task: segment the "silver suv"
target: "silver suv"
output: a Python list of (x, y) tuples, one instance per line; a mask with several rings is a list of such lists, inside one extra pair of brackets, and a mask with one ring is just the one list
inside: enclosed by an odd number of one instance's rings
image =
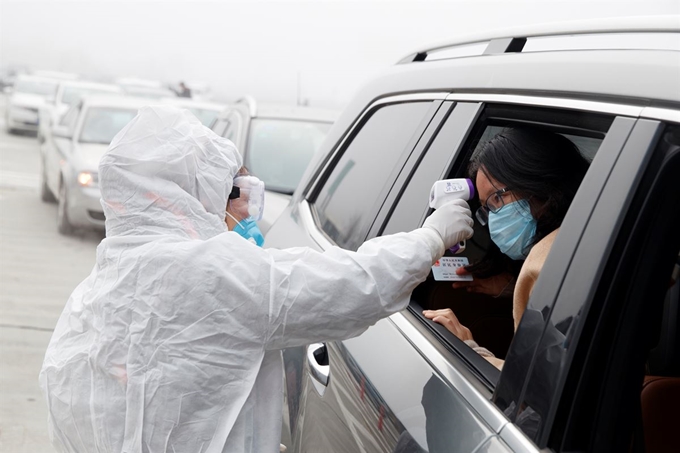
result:
[[(529, 125), (568, 136), (592, 162), (568, 212), (534, 289), (526, 313), (513, 336), (511, 297), (494, 298), (455, 289), (430, 277), (413, 292), (410, 308), (381, 321), (354, 339), (284, 350), (286, 400), (282, 441), (289, 452), (396, 452), (680, 451), (677, 434), (680, 406), (680, 284), (669, 285), (680, 248), (680, 34), (678, 17), (642, 19), (495, 34), (413, 53), (361, 90), (338, 119), (286, 208), (266, 237), (267, 247), (309, 246), (321, 251), (335, 246), (354, 250), (368, 238), (418, 228), (428, 214), (428, 193), (435, 180), (464, 176), (474, 150), (505, 127)], [(422, 317), (422, 308), (451, 308), (479, 342), (506, 361), (502, 373), (441, 326)], [(478, 224), (464, 254), (472, 263), (481, 257), (489, 243), (488, 230)], [(470, 200), (473, 213), (480, 200)]]

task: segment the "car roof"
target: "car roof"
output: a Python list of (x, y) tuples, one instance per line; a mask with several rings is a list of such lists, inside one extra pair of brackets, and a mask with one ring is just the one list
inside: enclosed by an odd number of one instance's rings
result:
[(282, 104), (268, 103), (258, 103), (255, 118), (290, 119), (291, 120), (302, 120), (333, 123), (339, 115), (339, 112), (329, 109), (325, 109), (302, 106), (295, 106)]
[[(433, 50), (479, 42), (478, 38), (457, 40), (454, 44), (438, 45), (420, 50), (390, 67), (363, 87), (352, 101), (351, 105), (366, 105), (383, 96), (424, 92), (526, 95), (575, 99), (643, 106), (680, 106), (680, 49), (676, 50), (672, 45), (658, 49), (655, 40), (645, 41), (642, 36), (658, 37), (667, 32), (673, 38), (680, 39), (679, 15), (674, 17), (632, 19), (609, 21), (598, 27), (610, 36), (610, 31), (637, 30), (630, 39), (640, 38), (638, 48), (560, 48), (555, 50), (527, 51), (512, 49), (514, 40), (521, 41), (528, 33), (521, 33), (511, 38), (507, 31), (485, 34), (487, 39), (480, 53), (451, 58), (427, 60), (427, 55)], [(568, 25), (547, 25), (535, 28), (536, 33), (567, 33), (566, 30), (575, 30), (570, 22)], [(587, 39), (598, 35), (594, 28), (583, 25), (580, 29)]]
[(92, 95), (87, 95), (81, 98), (85, 107), (103, 107), (126, 108), (133, 108), (137, 109), (149, 105), (159, 105), (158, 101), (154, 99), (133, 97), (131, 96), (102, 94), (96, 94)]
[(17, 81), (23, 80), (50, 83), (56, 85), (60, 83), (62, 80), (43, 76), (39, 76), (27, 74), (21, 74), (17, 76)]
[(680, 15), (667, 15), (665, 16), (647, 16), (625, 17), (556, 22), (536, 24), (529, 26), (504, 28), (493, 30), (486, 30), (482, 32), (462, 35), (452, 40), (419, 48), (400, 61), (403, 62), (413, 55), (440, 50), (446, 48), (471, 44), (506, 38), (533, 38), (553, 36), (566, 36), (590, 34), (594, 35), (611, 34), (656, 33), (680, 33)]
[(112, 84), (97, 82), (80, 80), (76, 80), (70, 81), (64, 81), (60, 83), (60, 87), (67, 87), (90, 88), (110, 91), (112, 92), (119, 93), (123, 91), (122, 88), (116, 85)]

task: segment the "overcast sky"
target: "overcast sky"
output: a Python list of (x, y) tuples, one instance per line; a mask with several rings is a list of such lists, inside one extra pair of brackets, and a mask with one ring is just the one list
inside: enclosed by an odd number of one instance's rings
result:
[(459, 35), (544, 22), (620, 16), (680, 14), (680, 0), (616, 1), (612, 0), (568, 1), (543, 0), (537, 1), (388, 1), (334, 1), (236, 0), (215, 2), (197, 1), (64, 1), (0, 0), (0, 70), (20, 64), (36, 69), (76, 72), (103, 77), (136, 76), (176, 83), (180, 80), (208, 82), (214, 91), (226, 99), (248, 93), (264, 100), (296, 102), (299, 77), (302, 97), (310, 100), (311, 105), (343, 104), (365, 81), (419, 47), (452, 39)]

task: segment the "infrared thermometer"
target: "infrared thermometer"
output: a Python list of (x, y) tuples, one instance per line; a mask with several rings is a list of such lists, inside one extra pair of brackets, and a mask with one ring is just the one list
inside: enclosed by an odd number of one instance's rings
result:
[[(447, 202), (457, 199), (468, 201), (475, 196), (475, 191), (474, 186), (471, 180), (467, 178), (458, 178), (454, 179), (439, 180), (434, 183), (431, 189), (429, 200), (429, 206), (434, 209), (437, 209)], [(457, 254), (465, 250), (466, 245), (466, 241), (461, 241), (456, 245), (449, 249), (452, 253)]]

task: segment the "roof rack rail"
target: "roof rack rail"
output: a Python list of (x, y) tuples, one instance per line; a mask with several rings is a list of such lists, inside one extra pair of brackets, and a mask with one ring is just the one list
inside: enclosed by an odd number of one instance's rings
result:
[(255, 117), (257, 114), (257, 105), (255, 100), (253, 96), (249, 95), (245, 95), (245, 96), (237, 100), (236, 103), (242, 104), (246, 104), (248, 108), (251, 117)]
[[(572, 38), (576, 35), (606, 35), (631, 33), (680, 33), (680, 15), (663, 16), (631, 17), (562, 22), (541, 25), (525, 28), (515, 28), (495, 31), (463, 37), (455, 42), (444, 43), (416, 51), (399, 60), (397, 64), (403, 64), (427, 61), (431, 55), (438, 53), (451, 55), (434, 59), (460, 58), (466, 56), (474, 56), (505, 53), (515, 53), (524, 51), (528, 39), (537, 38)], [(669, 45), (671, 50), (680, 50), (673, 45)], [(637, 48), (643, 48), (643, 43), (638, 43)], [(559, 50), (565, 50), (562, 43)], [(547, 47), (540, 50), (549, 50)]]

